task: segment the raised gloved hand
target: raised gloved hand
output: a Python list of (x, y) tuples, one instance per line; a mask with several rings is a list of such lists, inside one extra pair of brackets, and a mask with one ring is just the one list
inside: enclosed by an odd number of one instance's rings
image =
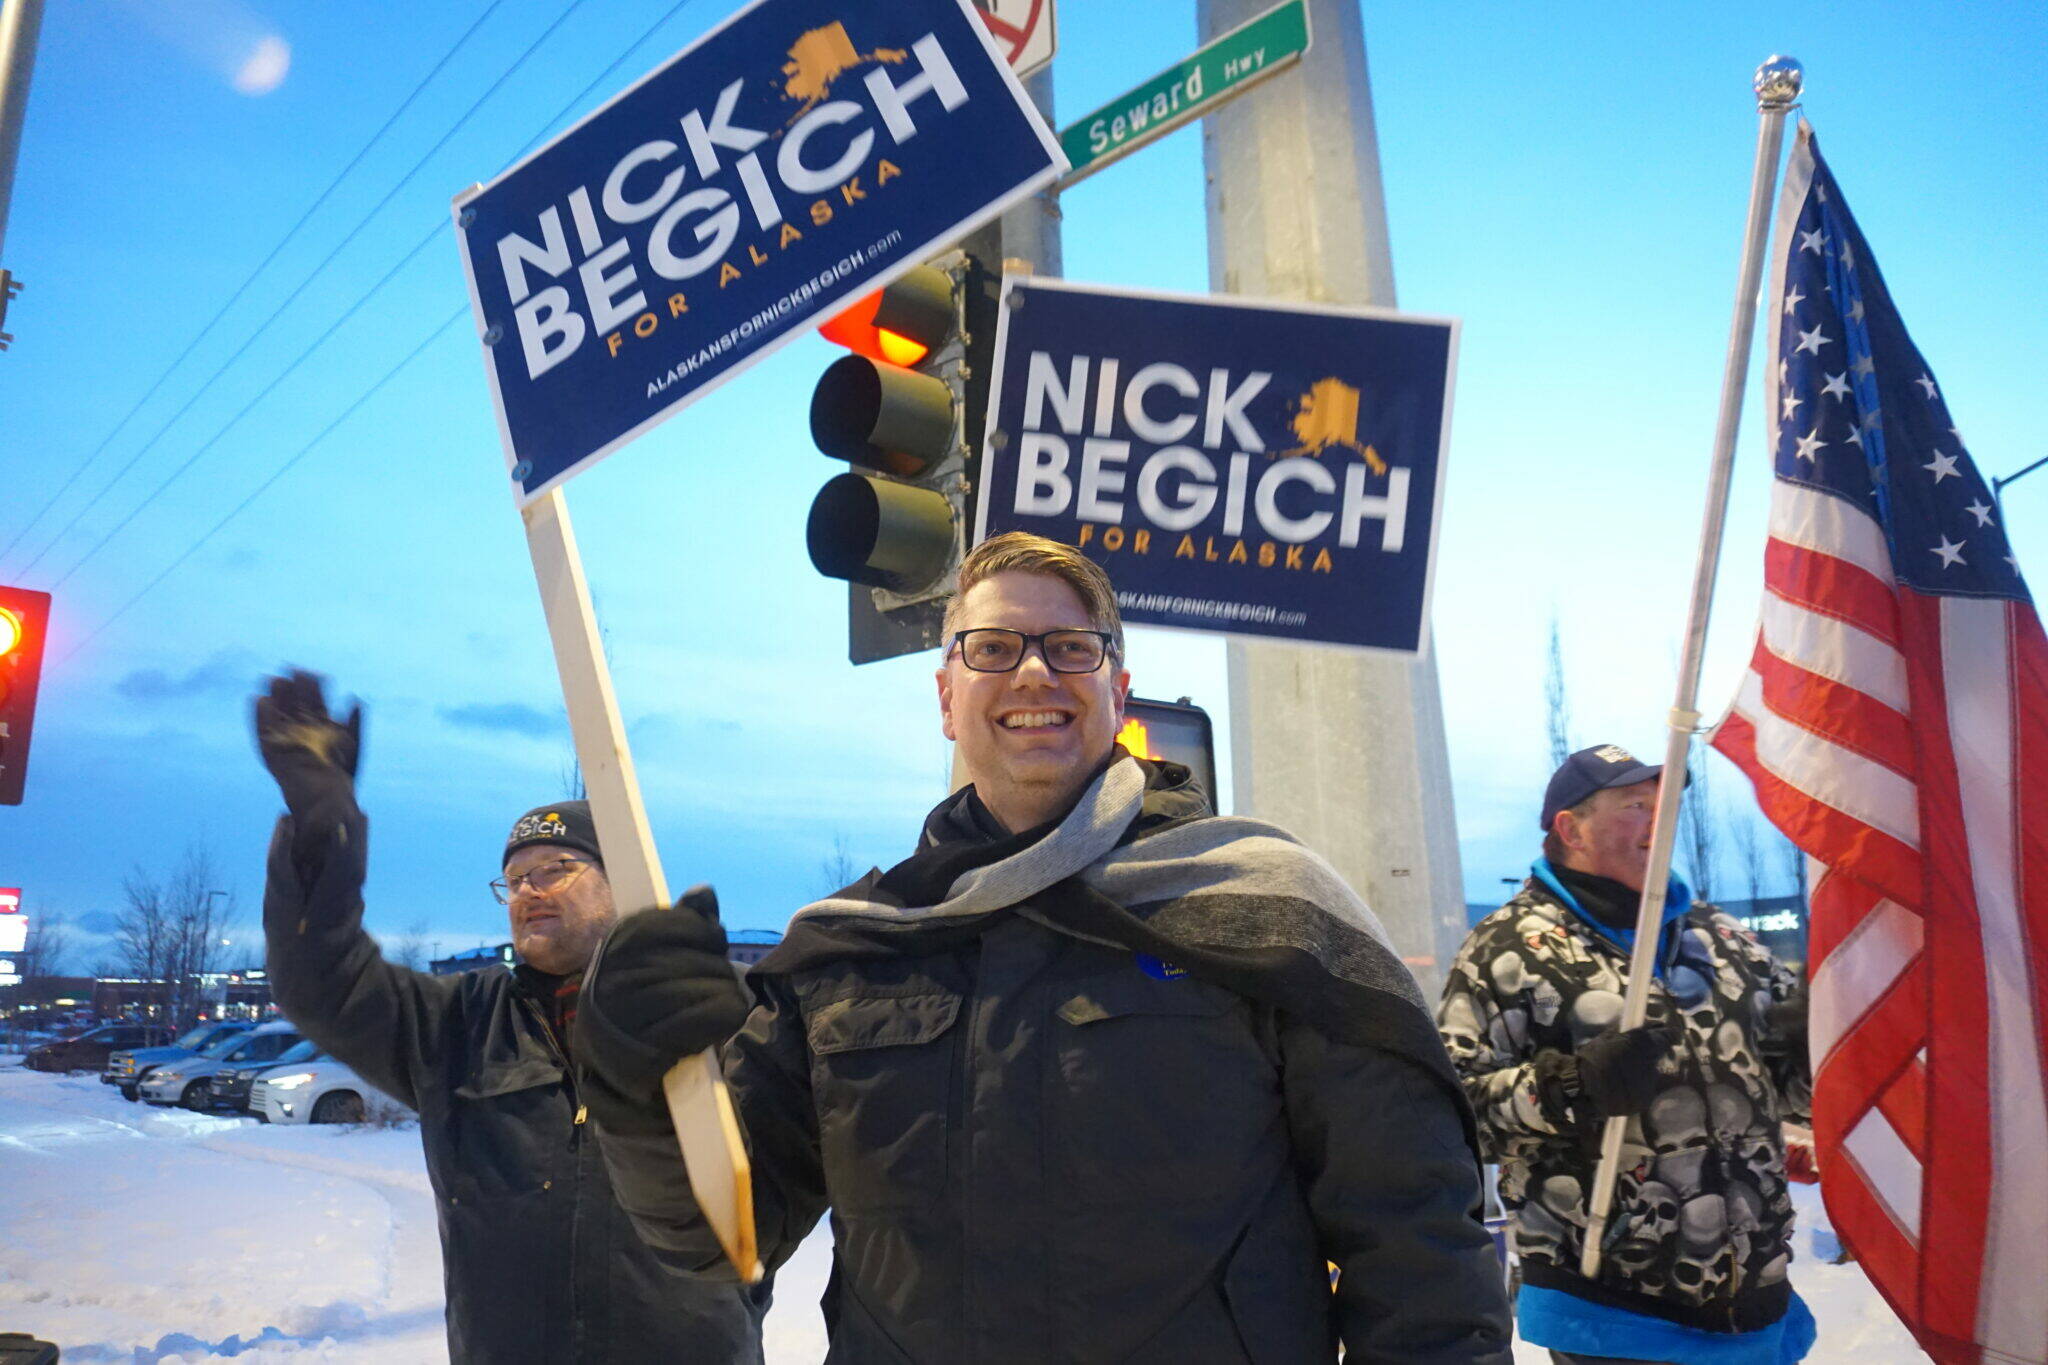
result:
[(329, 714), (320, 676), (300, 669), (286, 675), (270, 677), (254, 704), (256, 738), (262, 759), (278, 785), (298, 832), (320, 837), (355, 811), (354, 781), (361, 748), (362, 708), (358, 703), (343, 720)]
[(1565, 1093), (1571, 1097), (1572, 1109), (1583, 1121), (1639, 1114), (1647, 1109), (1657, 1093), (1657, 1061), (1677, 1045), (1682, 1033), (1674, 1026), (1642, 1026), (1624, 1031), (1611, 1030), (1580, 1044), (1570, 1056), (1561, 1056), (1554, 1068)]
[(717, 899), (710, 886), (691, 887), (671, 909), (652, 909), (624, 918), (611, 930), (587, 977), (573, 1025), (572, 1044), (582, 1099), (602, 1126), (621, 1133), (666, 1131), (672, 1126), (661, 1088), (662, 1076), (679, 1061), (726, 1040), (744, 1023), (751, 1003), (726, 955), (727, 939), (718, 919)]

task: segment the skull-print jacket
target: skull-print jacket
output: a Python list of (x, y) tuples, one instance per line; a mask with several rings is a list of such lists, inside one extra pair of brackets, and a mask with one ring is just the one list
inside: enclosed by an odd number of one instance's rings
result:
[(1448, 973), (1437, 1022), (1477, 1116), (1485, 1156), (1500, 1165), (1500, 1198), (1510, 1214), (1524, 1282), (1711, 1331), (1749, 1331), (1777, 1321), (1788, 1304), (1792, 1209), (1785, 1176), (1781, 1121), (1806, 1119), (1811, 1090), (1803, 1048), (1787, 1048), (1771, 1027), (1770, 1007), (1798, 991), (1798, 978), (1737, 921), (1673, 883), (1646, 1023), (1681, 1027), (1682, 1039), (1658, 1062), (1659, 1089), (1649, 1109), (1627, 1122), (1622, 1162), (1597, 1282), (1578, 1276), (1586, 1222), (1585, 1195), (1596, 1167), (1602, 1122), (1573, 1103), (1537, 1060), (1546, 1049), (1563, 1053), (1620, 1023), (1628, 968), (1627, 939), (1584, 915), (1545, 861), (1539, 860), (1520, 892), (1471, 931)]

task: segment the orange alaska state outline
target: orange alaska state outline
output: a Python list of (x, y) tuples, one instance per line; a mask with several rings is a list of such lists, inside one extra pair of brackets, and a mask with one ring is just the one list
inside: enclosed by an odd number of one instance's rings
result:
[(783, 87), (786, 99), (801, 101), (800, 108), (789, 118), (792, 123), (825, 100), (832, 84), (838, 77), (857, 66), (870, 63), (899, 64), (909, 55), (902, 49), (879, 48), (870, 53), (860, 53), (856, 49), (842, 22), (835, 21), (822, 27), (804, 32), (787, 51), (788, 60), (781, 69), (785, 79)]
[(1384, 475), (1389, 467), (1373, 446), (1362, 443), (1356, 438), (1361, 395), (1358, 389), (1334, 377), (1326, 377), (1315, 382), (1308, 393), (1299, 399), (1295, 416), (1291, 420), (1291, 430), (1300, 444), (1290, 450), (1269, 452), (1269, 459), (1305, 454), (1318, 457), (1331, 448), (1345, 448), (1361, 456), (1374, 475)]

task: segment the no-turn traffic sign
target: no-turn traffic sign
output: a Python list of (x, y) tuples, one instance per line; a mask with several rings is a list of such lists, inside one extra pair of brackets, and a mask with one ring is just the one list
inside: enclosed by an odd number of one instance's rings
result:
[(1015, 74), (1020, 77), (1028, 76), (1049, 62), (1056, 51), (1055, 0), (973, 0), (986, 25)]

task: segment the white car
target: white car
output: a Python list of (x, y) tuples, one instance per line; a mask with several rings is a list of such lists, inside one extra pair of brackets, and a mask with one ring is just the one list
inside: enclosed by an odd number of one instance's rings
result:
[(202, 1111), (211, 1107), (210, 1077), (218, 1070), (274, 1060), (301, 1040), (297, 1029), (286, 1021), (273, 1021), (237, 1037), (232, 1036), (213, 1045), (205, 1052), (163, 1065), (142, 1078), (137, 1087), (140, 1098), (150, 1104), (160, 1106), (180, 1105)]
[(255, 1079), (250, 1088), (249, 1112), (274, 1123), (354, 1123), (364, 1121), (367, 1103), (377, 1094), (343, 1063), (327, 1056), (317, 1060), (276, 1068)]

